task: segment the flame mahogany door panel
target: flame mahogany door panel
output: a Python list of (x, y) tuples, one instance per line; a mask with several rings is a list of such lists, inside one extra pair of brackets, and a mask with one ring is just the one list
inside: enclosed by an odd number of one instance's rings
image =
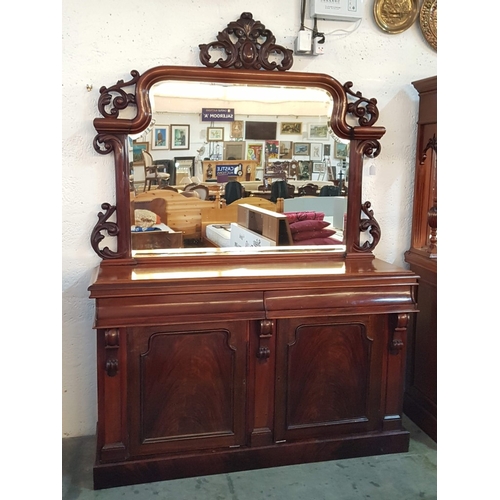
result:
[(276, 426), (276, 441), (327, 437), (354, 432), (373, 431), (379, 425), (382, 392), (383, 366), (387, 349), (387, 328), (383, 327), (384, 318), (375, 316), (290, 319), (278, 321), (277, 333)]
[(128, 358), (129, 379), (130, 443), (131, 456), (209, 448), (232, 447), (243, 444), (245, 436), (245, 380), (247, 368), (248, 334), (248, 320), (218, 323), (129, 328), (130, 347)]

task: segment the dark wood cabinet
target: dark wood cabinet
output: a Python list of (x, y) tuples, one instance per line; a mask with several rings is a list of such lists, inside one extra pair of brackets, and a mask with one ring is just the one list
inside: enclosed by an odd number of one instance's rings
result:
[(437, 164), (437, 77), (432, 77), (412, 83), (420, 94), (413, 209), (411, 247), (405, 255), (405, 259), (416, 274), (420, 276), (418, 294), (418, 315), (414, 316), (408, 331), (408, 357), (404, 403), (404, 412), (431, 437), (437, 441), (437, 186), (436, 182)]
[(401, 422), (407, 321), (415, 309), (416, 275), (377, 260), (346, 261), (318, 260), (307, 277), (301, 276), (302, 265), (283, 264), (246, 266), (245, 277), (237, 264), (212, 269), (208, 266), (192, 272), (188, 281), (175, 266), (165, 270), (147, 266), (101, 266), (90, 293), (96, 301), (96, 323), (98, 338), (98, 378), (99, 400), (97, 460), (94, 469), (95, 488), (99, 488), (182, 477), (339, 458), (407, 451), (410, 437)]

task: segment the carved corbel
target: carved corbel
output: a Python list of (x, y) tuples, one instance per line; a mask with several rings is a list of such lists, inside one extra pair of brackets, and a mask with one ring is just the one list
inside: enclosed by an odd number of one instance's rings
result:
[(404, 345), (403, 339), (406, 333), (407, 328), (409, 320), (409, 313), (403, 313), (397, 315), (397, 324), (393, 332), (392, 337), (389, 348), (390, 348), (390, 353), (394, 355), (398, 354), (402, 349)]
[(261, 320), (260, 325), (259, 344), (256, 355), (258, 359), (266, 361), (270, 356), (270, 349), (269, 344), (273, 333), (274, 327), (274, 321), (270, 320)]
[(119, 329), (109, 329), (105, 331), (104, 336), (104, 340), (106, 356), (105, 369), (106, 373), (109, 377), (113, 377), (117, 375), (119, 366), (118, 360), (119, 338)]
[(102, 251), (99, 247), (99, 243), (104, 239), (104, 235), (100, 232), (105, 231), (111, 236), (118, 236), (120, 230), (119, 226), (114, 222), (108, 220), (116, 212), (116, 206), (104, 203), (100, 206), (106, 212), (98, 212), (98, 222), (93, 229), (91, 235), (91, 245), (95, 252), (101, 257), (105, 259), (115, 259), (124, 257), (127, 252), (115, 252), (111, 250), (106, 246)]
[(370, 210), (371, 204), (368, 200), (361, 207), (362, 212), (368, 217), (360, 219), (359, 230), (362, 232), (368, 231), (372, 238), (372, 242), (366, 241), (363, 245), (355, 244), (353, 248), (356, 252), (371, 252), (375, 248), (379, 241), (381, 236), (381, 230), (379, 225), (373, 215), (373, 210)]

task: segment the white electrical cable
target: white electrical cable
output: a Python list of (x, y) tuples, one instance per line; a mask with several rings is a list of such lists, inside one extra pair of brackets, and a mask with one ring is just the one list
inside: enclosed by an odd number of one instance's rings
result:
[(325, 36), (330, 35), (334, 35), (339, 32), (342, 34), (348, 35), (351, 34), (356, 31), (359, 27), (361, 23), (362, 19), (359, 19), (354, 26), (353, 29), (349, 30), (337, 29), (332, 31), (328, 33), (324, 33)]

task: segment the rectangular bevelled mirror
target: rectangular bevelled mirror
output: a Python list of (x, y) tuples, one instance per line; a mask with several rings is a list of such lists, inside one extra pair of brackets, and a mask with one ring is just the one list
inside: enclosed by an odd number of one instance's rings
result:
[[(146, 154), (152, 168), (145, 172), (148, 165), (131, 162), (130, 191), (132, 211), (132, 250), (134, 255), (159, 255), (182, 249), (221, 249), (225, 251), (270, 247), (312, 247), (322, 245), (343, 246), (348, 184), (349, 161), (334, 158), (335, 144), (341, 141), (334, 136), (329, 124), (333, 110), (333, 97), (321, 88), (287, 85), (235, 84), (171, 80), (154, 84), (149, 92), (152, 111), (150, 124), (145, 131), (128, 136), (132, 153), (135, 145), (150, 145)], [(256, 213), (252, 206), (267, 211), (267, 224), (272, 224), (284, 214), (288, 214), (290, 229), (288, 237), (277, 240), (265, 236), (255, 227), (246, 227), (239, 212)], [(171, 130), (171, 148), (158, 147), (158, 133)], [(177, 156), (181, 142), (185, 158)], [(189, 130), (189, 139), (182, 134), (182, 130)], [(178, 134), (177, 145), (172, 130)]]

